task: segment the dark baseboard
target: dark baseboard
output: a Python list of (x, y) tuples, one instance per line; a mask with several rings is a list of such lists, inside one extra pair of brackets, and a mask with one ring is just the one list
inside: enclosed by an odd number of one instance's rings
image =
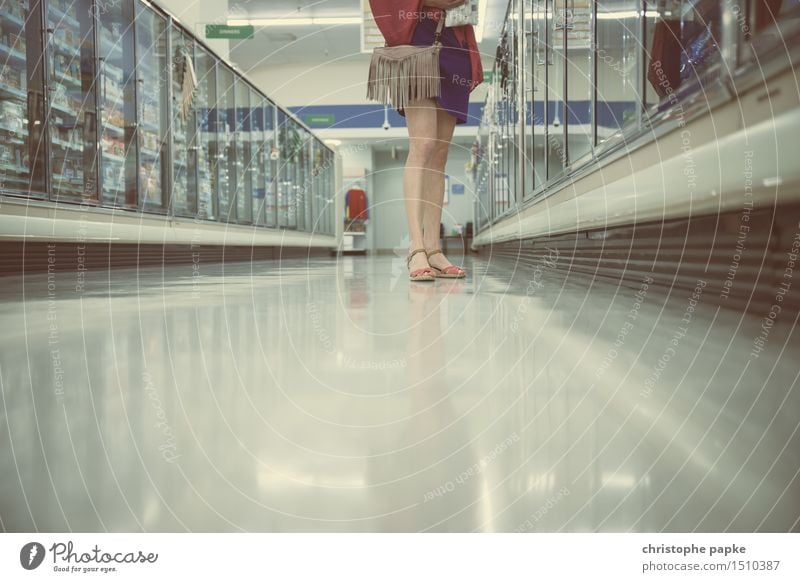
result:
[(262, 247), (203, 245), (177, 245), (50, 242), (7, 241), (0, 243), (0, 276), (53, 271), (97, 270), (130, 267), (160, 266), (190, 264), (205, 264), (319, 257), (329, 256), (329, 249), (312, 247)]
[(510, 261), (522, 267), (536, 268), (542, 265), (573, 277), (601, 280), (637, 288), (649, 277), (654, 285), (671, 294), (692, 292), (702, 280), (704, 301), (744, 311), (768, 313), (773, 305), (779, 305), (783, 312), (800, 309), (800, 257), (790, 255), (800, 244), (800, 204), (786, 204), (756, 210), (641, 224), (546, 237), (540, 237), (484, 246), (478, 249), (482, 257)]

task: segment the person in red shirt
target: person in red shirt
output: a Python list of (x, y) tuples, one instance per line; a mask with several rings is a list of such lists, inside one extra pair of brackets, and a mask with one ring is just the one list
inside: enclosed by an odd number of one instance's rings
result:
[[(410, 240), (409, 262), (410, 279), (415, 280), (432, 280), (436, 277), (459, 278), (466, 276), (464, 269), (453, 265), (440, 250), (440, 227), (444, 194), (445, 170), (450, 144), (456, 124), (467, 123), (469, 95), (483, 80), (483, 71), (473, 26), (444, 27), (441, 37), (442, 48), (440, 55), (441, 94), (438, 98), (415, 100), (398, 113), (406, 117), (409, 136), (409, 148), (404, 177), (405, 202)], [(444, 10), (463, 5), (465, 0), (370, 0), (373, 16), (388, 46), (406, 44), (425, 46), (431, 45), (439, 19), (445, 17)]]

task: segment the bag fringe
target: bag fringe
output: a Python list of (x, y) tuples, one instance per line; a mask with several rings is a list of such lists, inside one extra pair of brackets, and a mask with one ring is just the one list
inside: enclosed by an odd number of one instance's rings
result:
[[(385, 105), (391, 104), (397, 109), (402, 109), (416, 99), (439, 97), (441, 89), (439, 61), (439, 46), (435, 45), (428, 47), (382, 47), (374, 50), (370, 65), (367, 88), (367, 99), (380, 102)], [(395, 50), (393, 55), (392, 48), (408, 48), (407, 54), (400, 54)]]

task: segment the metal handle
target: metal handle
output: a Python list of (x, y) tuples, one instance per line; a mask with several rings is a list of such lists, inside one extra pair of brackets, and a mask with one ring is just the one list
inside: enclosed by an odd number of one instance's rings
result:
[[(54, 28), (47, 28), (45, 32), (46, 36), (45, 44), (50, 54), (50, 80), (51, 82), (56, 80), (56, 54), (53, 49), (55, 44), (54, 41)], [(56, 87), (50, 86), (50, 90), (54, 90)]]
[(98, 65), (98, 77), (100, 84), (100, 104), (99, 111), (105, 111), (106, 90), (105, 67), (105, 57), (98, 57), (97, 61)]

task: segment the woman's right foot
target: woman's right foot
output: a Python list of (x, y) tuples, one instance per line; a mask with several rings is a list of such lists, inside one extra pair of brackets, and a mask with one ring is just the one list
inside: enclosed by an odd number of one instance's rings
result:
[(454, 279), (466, 278), (466, 271), (461, 267), (455, 266), (446, 258), (441, 249), (433, 249), (426, 252), (429, 265), (434, 269), (436, 277)]
[(435, 273), (427, 261), (427, 256), (423, 248), (410, 251), (407, 261), (410, 281), (435, 281)]

